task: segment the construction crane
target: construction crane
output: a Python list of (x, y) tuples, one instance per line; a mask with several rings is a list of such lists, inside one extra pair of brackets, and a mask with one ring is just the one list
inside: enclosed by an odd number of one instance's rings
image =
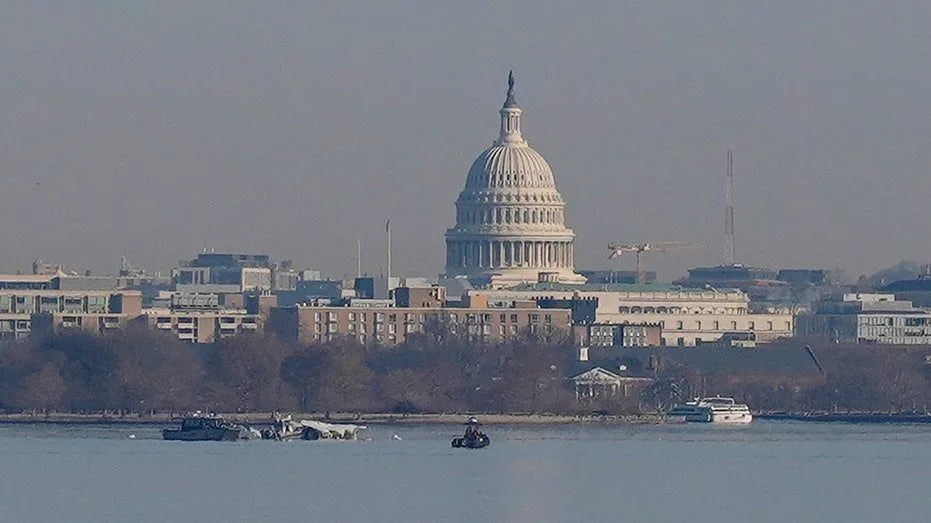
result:
[(671, 241), (624, 244), (619, 244), (613, 243), (608, 245), (609, 259), (615, 259), (626, 253), (633, 252), (636, 256), (637, 284), (643, 284), (645, 274), (643, 266), (646, 252), (664, 252), (676, 250), (693, 249), (703, 248), (701, 245), (687, 242)]

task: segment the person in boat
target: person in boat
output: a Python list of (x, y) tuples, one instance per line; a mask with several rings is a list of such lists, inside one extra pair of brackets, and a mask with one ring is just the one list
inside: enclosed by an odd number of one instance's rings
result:
[(477, 428), (481, 425), (475, 417), (471, 417), (466, 424), (466, 429), (463, 438), (464, 441), (473, 441), (483, 436), (482, 432)]

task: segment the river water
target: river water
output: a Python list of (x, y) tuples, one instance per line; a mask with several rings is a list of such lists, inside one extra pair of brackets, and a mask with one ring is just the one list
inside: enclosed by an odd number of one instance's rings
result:
[(746, 427), (715, 427), (697, 424), (666, 426), (487, 426), (493, 445), (483, 450), (452, 449), (448, 442), (462, 427), (446, 425), (373, 425), (364, 433), (371, 441), (343, 442), (167, 442), (160, 439), (159, 426), (0, 425), (0, 521), (55, 522), (356, 522), (373, 521), (564, 522), (585, 521), (664, 522), (915, 522), (931, 520), (931, 425), (859, 425), (756, 421)]

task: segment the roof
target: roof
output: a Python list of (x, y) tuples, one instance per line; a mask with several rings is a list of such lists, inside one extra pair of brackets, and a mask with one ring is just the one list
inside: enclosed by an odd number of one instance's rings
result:
[(569, 379), (578, 383), (605, 383), (630, 381), (639, 382), (645, 382), (652, 381), (652, 377), (638, 376), (630, 376), (624, 375), (607, 370), (600, 366), (596, 365), (586, 371), (573, 376)]
[(895, 281), (880, 289), (885, 292), (904, 291), (931, 291), (931, 278), (923, 277), (916, 279)]
[[(537, 283), (526, 283), (501, 290), (506, 291), (512, 291), (561, 292), (679, 292), (696, 293), (709, 292), (709, 290), (682, 287), (677, 285), (612, 283), (573, 284), (554, 282), (539, 282)], [(726, 292), (732, 289), (717, 289), (717, 292)]]

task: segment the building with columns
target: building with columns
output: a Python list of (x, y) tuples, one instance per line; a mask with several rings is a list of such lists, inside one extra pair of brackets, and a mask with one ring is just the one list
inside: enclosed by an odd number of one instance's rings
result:
[(446, 231), (447, 251), (445, 273), (446, 278), (466, 277), (473, 285), (495, 288), (540, 281), (571, 283), (585, 283), (585, 278), (575, 273), (573, 247), (575, 232), (565, 226), (565, 203), (557, 189), (553, 172), (543, 157), (530, 146), (521, 133), (521, 108), (517, 105), (514, 92), (514, 79), (511, 73), (506, 100), (500, 112), (500, 131), (498, 139), (475, 160), (469, 170), (466, 183), (456, 202), (456, 225)]

